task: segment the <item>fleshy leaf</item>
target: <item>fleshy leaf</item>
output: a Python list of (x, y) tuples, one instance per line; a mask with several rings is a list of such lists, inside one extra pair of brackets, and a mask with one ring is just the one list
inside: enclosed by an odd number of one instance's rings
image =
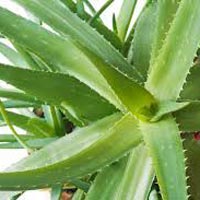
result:
[(153, 2), (153, 3), (148, 4), (144, 9), (140, 17), (137, 22), (135, 29), (133, 41), (132, 40), (131, 46), (128, 57), (129, 61), (136, 67), (145, 78), (146, 80), (147, 76), (147, 73), (149, 68), (150, 62), (151, 52), (152, 48), (153, 40), (155, 37), (155, 30), (157, 14), (157, 2)]
[(52, 105), (61, 106), (74, 113), (75, 117), (81, 120), (85, 123), (101, 118), (116, 111), (116, 109), (104, 99), (84, 84), (80, 82), (76, 79), (66, 74), (64, 74), (49, 72), (36, 71), (8, 66), (0, 65), (0, 80), (3, 80), (10, 84), (11, 84), (20, 89), (33, 96), (35, 96), (42, 101)]
[(0, 190), (20, 190), (47, 187), (57, 184), (61, 184), (74, 178), (84, 176), (97, 170), (113, 162), (126, 154), (135, 146), (141, 142), (142, 137), (138, 128), (138, 122), (129, 114), (123, 117), (119, 114), (116, 114), (103, 119), (87, 127), (79, 129), (72, 134), (66, 136), (46, 146), (40, 150), (32, 154), (28, 157), (14, 165), (6, 171), (0, 173)]
[(141, 131), (144, 137), (144, 140), (146, 144), (151, 157), (152, 157), (153, 163), (154, 168), (163, 199), (168, 200), (176, 199), (187, 200), (186, 174), (185, 167), (185, 162), (182, 144), (179, 131), (177, 126), (175, 122), (171, 116), (166, 116), (161, 120), (155, 123), (149, 123), (141, 122), (140, 125)]
[(62, 5), (59, 1), (53, 0), (40, 1), (40, 0), (31, 1), (21, 0), (14, 0), (28, 10), (33, 13), (56, 30), (65, 36), (69, 36), (86, 48), (90, 51), (94, 53), (102, 59), (104, 60), (115, 68), (137, 81), (142, 82), (143, 78), (140, 73), (125, 60), (121, 54), (117, 51), (102, 37), (86, 23), (85, 23), (79, 18), (75, 15), (66, 7)]
[(148, 154), (145, 147), (142, 145), (137, 146), (139, 147), (134, 148), (130, 154), (118, 162), (114, 163), (108, 167), (104, 168), (97, 176), (89, 191), (86, 196), (86, 200), (93, 200), (100, 199), (98, 200), (111, 199), (119, 200), (142, 199), (146, 199), (148, 195), (153, 181), (154, 175), (154, 171), (152, 165), (151, 158), (149, 158)]
[[(197, 26), (196, 24), (200, 17), (199, 7), (200, 5), (200, 0), (195, 0), (188, 3), (188, 0), (182, 0), (179, 7), (164, 44), (158, 56), (154, 62), (146, 84), (146, 88), (159, 100), (176, 100), (179, 96), (179, 94), (182, 89), (184, 82), (189, 71), (190, 66), (192, 66), (193, 59), (196, 52), (198, 48), (200, 37), (199, 33), (200, 31), (200, 26)], [(161, 1), (167, 3), (167, 1)]]

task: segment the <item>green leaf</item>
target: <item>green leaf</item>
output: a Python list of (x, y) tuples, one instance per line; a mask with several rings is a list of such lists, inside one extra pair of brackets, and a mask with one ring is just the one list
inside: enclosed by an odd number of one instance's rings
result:
[(183, 89), (180, 94), (180, 99), (183, 100), (200, 100), (200, 87), (199, 89), (200, 81), (199, 77), (200, 75), (200, 65), (198, 64), (192, 67), (191, 66), (190, 72), (187, 77), (186, 82), (183, 87)]
[[(70, 75), (75, 77), (99, 93), (119, 108), (119, 104), (116, 99), (116, 98), (106, 82), (87, 57), (74, 45), (72, 40), (68, 37), (63, 38), (49, 31), (30, 21), (26, 20), (21, 17), (14, 14), (7, 10), (0, 8), (0, 32), (3, 32), (9, 39), (22, 46), (32, 52), (47, 63), (50, 68), (51, 66), (51, 71), (56, 71), (63, 72)], [(29, 40), (29, 36), (36, 38), (33, 40)], [(81, 62), (81, 67), (79, 66)]]
[(144, 140), (148, 148), (149, 153), (152, 158), (154, 168), (163, 199), (166, 200), (174, 200), (176, 199), (187, 200), (186, 174), (184, 154), (179, 131), (177, 126), (175, 122), (171, 116), (166, 116), (161, 120), (155, 123), (150, 123), (140, 122), (141, 131), (144, 137)]
[(33, 1), (19, 0), (14, 0), (28, 10), (33, 13), (40, 18), (49, 25), (51, 26), (60, 33), (65, 36), (70, 36), (73, 40), (78, 42), (82, 46), (83, 46), (104, 60), (115, 68), (122, 72), (133, 79), (142, 82), (143, 78), (134, 67), (131, 66), (123, 57), (120, 53), (116, 50), (102, 37), (86, 23), (85, 24), (82, 20), (72, 13), (70, 11), (68, 8), (63, 6), (59, 1), (51, 0), (42, 1), (38, 0)]
[(134, 37), (131, 44), (131, 49), (130, 47), (128, 58), (131, 63), (136, 67), (145, 78), (146, 80), (147, 76), (147, 73), (149, 68), (152, 49), (153, 40), (155, 37), (155, 30), (157, 14), (157, 1), (153, 3), (149, 4), (145, 7), (138, 20), (135, 28)]
[[(188, 0), (182, 0), (174, 20), (172, 24), (163, 46), (157, 58), (153, 64), (152, 69), (150, 73), (146, 84), (146, 88), (159, 100), (173, 100), (177, 99), (182, 88), (190, 67), (192, 64), (194, 56), (198, 48), (200, 37), (199, 33), (200, 31), (200, 26), (197, 26), (196, 23), (200, 18), (200, 14), (199, 10), (200, 2), (199, 0), (195, 0), (188, 4)], [(167, 2), (166, 0), (162, 2)]]
[(104, 99), (92, 90), (82, 83), (76, 79), (66, 74), (55, 73), (51, 72), (39, 71), (35, 71), (26, 69), (16, 68), (10, 66), (0, 65), (0, 79), (5, 81), (10, 84), (23, 90), (30, 95), (35, 96), (42, 101), (57, 106), (61, 106), (71, 112), (73, 117), (81, 120), (83, 124), (87, 123), (89, 121), (93, 121), (102, 118), (112, 113), (117, 110)]
[(199, 159), (200, 147), (200, 141), (195, 140), (193, 134), (189, 133), (190, 134), (183, 134), (184, 142), (183, 142), (185, 150), (186, 150), (187, 163), (187, 167), (188, 185), (188, 191), (190, 195), (190, 199), (198, 200), (200, 197), (199, 187), (200, 181), (199, 171), (200, 165)]
[(77, 190), (74, 194), (72, 200), (83, 200), (84, 194), (85, 193), (81, 190)]
[[(49, 144), (53, 142), (57, 139), (59, 138), (55, 137), (53, 138), (45, 138), (37, 139), (25, 140), (27, 145), (32, 149), (39, 149), (44, 147), (44, 146)], [(4, 143), (0, 143), (0, 149), (19, 149), (23, 148), (22, 145), (21, 145), (17, 142), (2, 142)], [(21, 134), (20, 137), (21, 138), (23, 139), (25, 137), (21, 137)]]
[(148, 195), (153, 181), (154, 175), (154, 171), (153, 171), (151, 159), (149, 157), (145, 147), (141, 145), (132, 150), (132, 151), (129, 155), (122, 159), (118, 162), (114, 163), (108, 167), (104, 168), (97, 176), (89, 191), (86, 196), (86, 200), (93, 200), (100, 199), (98, 200), (111, 199), (119, 200), (142, 199), (146, 199)]
[[(171, 26), (172, 22), (173, 21), (181, 0), (171, 0), (167, 1), (165, 0), (163, 1), (158, 1), (156, 2), (157, 6), (157, 15), (155, 20), (156, 30), (154, 34), (154, 39), (152, 51), (151, 60), (151, 65), (153, 65), (153, 64), (155, 60), (159, 54), (162, 47), (164, 43), (168, 32)], [(153, 3), (152, 1), (151, 3)]]
[[(16, 142), (16, 139), (13, 135), (9, 134), (0, 134), (0, 142)], [(21, 135), (20, 133), (20, 137), (24, 139), (22, 140), (29, 140), (34, 139), (37, 137), (30, 135)]]
[(86, 50), (88, 49), (83, 48), (82, 50), (84, 51), (95, 65), (100, 72), (104, 77), (108, 83), (115, 93), (124, 108), (122, 111), (129, 111), (140, 119), (143, 120), (148, 120), (152, 117), (152, 113), (150, 113), (150, 110), (152, 106), (156, 106), (156, 102), (154, 98), (147, 90), (137, 83), (131, 80), (126, 76), (107, 64), (101, 59), (90, 52)]
[[(108, 28), (100, 21), (102, 20), (96, 20), (91, 26), (94, 28), (110, 42), (115, 48), (120, 49), (122, 45), (120, 39)], [(72, 12), (77, 13), (76, 6), (76, 5), (73, 1), (69, 0), (59, 0), (62, 2), (69, 8)], [(93, 15), (96, 11), (88, 0), (83, 0), (84, 2), (90, 10), (92, 10)], [(83, 20), (88, 21), (92, 16), (86, 12), (81, 17)]]
[(22, 92), (22, 91), (15, 89), (7, 89), (0, 87), (0, 97), (2, 97), (10, 99), (18, 100), (27, 102), (37, 104), (35, 105), (40, 105), (44, 102), (38, 100), (38, 99), (33, 96), (31, 96)]
[(190, 104), (190, 102), (180, 102), (168, 101), (164, 101), (158, 104), (158, 106), (157, 111), (151, 120), (151, 122), (154, 122), (158, 120), (165, 115), (176, 111), (180, 110), (184, 108)]
[[(16, 126), (21, 128), (25, 130), (29, 133), (31, 133), (39, 137), (43, 137), (50, 136), (54, 135), (54, 130), (43, 120), (39, 118), (32, 118), (22, 115), (7, 111), (7, 114), (11, 123)], [(0, 114), (0, 120), (3, 120), (2, 116)]]
[(62, 189), (62, 186), (60, 185), (56, 185), (52, 187), (51, 192), (51, 200), (60, 200), (61, 193)]
[(152, 190), (149, 196), (149, 200), (159, 200), (158, 195), (156, 190)]
[(176, 120), (179, 125), (179, 129), (183, 132), (189, 132), (200, 131), (200, 121), (199, 123), (200, 115), (200, 102), (190, 102), (190, 104), (184, 108), (174, 113), (173, 114), (176, 119)]
[(14, 100), (5, 100), (7, 101), (3, 101), (4, 107), (7, 108), (25, 108), (36, 107), (39, 105), (34, 103), (29, 102)]
[(103, 119), (87, 127), (76, 130), (73, 134), (68, 135), (46, 146), (40, 150), (32, 154), (28, 157), (14, 165), (7, 171), (0, 173), (0, 190), (20, 190), (47, 187), (57, 184), (61, 184), (74, 178), (84, 176), (97, 170), (123, 156), (131, 150), (135, 146), (141, 142), (142, 137), (138, 128), (137, 121), (129, 114), (123, 117), (119, 114), (116, 114)]
[(132, 17), (134, 10), (135, 10), (135, 6), (137, 2), (137, 0), (131, 0), (133, 1), (128, 0), (124, 0), (121, 7), (117, 20), (118, 34), (119, 37), (123, 42), (125, 38), (127, 34), (127, 33)]
[(0, 42), (0, 53), (2, 53), (8, 60), (14, 64), (16, 64), (18, 66), (25, 68), (27, 67), (27, 63), (24, 60), (17, 52), (6, 45)]

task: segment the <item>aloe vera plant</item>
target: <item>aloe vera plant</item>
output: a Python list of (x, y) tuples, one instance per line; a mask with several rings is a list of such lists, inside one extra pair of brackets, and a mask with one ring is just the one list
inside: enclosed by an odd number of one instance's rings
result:
[[(190, 198), (196, 200), (200, 199), (198, 172), (198, 145), (200, 126), (199, 120), (200, 112), (199, 77), (200, 73), (198, 49), (200, 38), (200, 28), (198, 24), (200, 17), (200, 0), (167, 0), (147, 1), (134, 25), (130, 23), (135, 11), (136, 5), (139, 1), (124, 0), (119, 15), (113, 18), (113, 31), (106, 27), (101, 18), (101, 13), (114, 1), (107, 1), (99, 11), (94, 9), (90, 1), (83, 0), (78, 1), (66, 0), (11, 0), (24, 8), (26, 12), (34, 16), (32, 20), (28, 20), (0, 6), (0, 31), (2, 40), (12, 42), (13, 48), (0, 42), (0, 51), (12, 64), (0, 64), (0, 79), (13, 86), (13, 90), (1, 86), (0, 91), (0, 126), (9, 126), (14, 135), (0, 134), (0, 149), (15, 149), (26, 148), (31, 154), (0, 173), (0, 199), (17, 198), (26, 190), (45, 188), (51, 188), (51, 199), (60, 200), (63, 188), (76, 188), (72, 200), (154, 200), (158, 199), (169, 200), (186, 200)], [(32, 113), (27, 116), (15, 113), (7, 108), (41, 109), (42, 115)], [(13, 126), (17, 126), (26, 131), (26, 135), (19, 134)], [(75, 129), (68, 131), (70, 123)], [(92, 14), (88, 13), (88, 8)]]

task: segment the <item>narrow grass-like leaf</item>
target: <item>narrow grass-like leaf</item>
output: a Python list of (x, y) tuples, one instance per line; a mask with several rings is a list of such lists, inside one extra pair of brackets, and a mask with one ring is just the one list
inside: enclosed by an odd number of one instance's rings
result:
[(58, 106), (62, 106), (70, 112), (74, 118), (80, 119), (83, 123), (87, 123), (89, 121), (93, 121), (101, 118), (116, 111), (116, 109), (104, 99), (84, 84), (80, 82), (76, 79), (66, 74), (47, 72), (35, 71), (8, 66), (0, 65), (0, 79), (5, 81), (23, 90), (27, 93), (31, 95), (35, 96), (39, 99), (50, 104)]
[(24, 60), (17, 52), (6, 45), (0, 42), (0, 53), (4, 55), (8, 60), (14, 64), (15, 64), (20, 67), (26, 68), (27, 67), (27, 63)]
[(128, 0), (124, 0), (121, 7), (117, 20), (118, 34), (119, 37), (123, 42), (125, 38), (127, 34), (127, 33), (132, 17), (135, 7), (135, 6), (137, 2), (137, 0), (131, 0), (133, 1)]
[(142, 82), (143, 78), (140, 73), (125, 60), (121, 54), (117, 51), (102, 37), (87, 24), (85, 23), (79, 18), (72, 13), (70, 11), (67, 7), (65, 7), (60, 3), (58, 1), (52, 0), (41, 1), (37, 0), (33, 1), (19, 0), (14, 0), (43, 20), (48, 24), (56, 29), (57, 31), (66, 36), (70, 35), (72, 38), (90, 51), (94, 53), (101, 58), (111, 65), (124, 73), (135, 80)]
[[(46, 30), (38, 25), (26, 20), (21, 17), (14, 14), (6, 9), (0, 8), (0, 32), (2, 32), (9, 38), (30, 51), (46, 62), (48, 66), (52, 67), (51, 71), (57, 71), (66, 73), (74, 76), (105, 97), (115, 104), (118, 108), (119, 104), (116, 100), (116, 98), (104, 79), (85, 55), (73, 44), (71, 39), (67, 38), (68, 37), (63, 38)], [(35, 38), (35, 40), (29, 40), (29, 35)], [(79, 66), (81, 62), (81, 67)]]
[(141, 142), (142, 137), (138, 128), (137, 121), (129, 114), (121, 118), (121, 114), (115, 114), (115, 115), (105, 118), (90, 126), (79, 130), (56, 141), (34, 153), (27, 158), (14, 165), (7, 171), (0, 173), (0, 190), (17, 190), (39, 188), (45, 187), (66, 182), (66, 180), (70, 181), (70, 179), (83, 176), (87, 174), (95, 171), (123, 156), (124, 154), (129, 152), (134, 146)]
[[(188, 2), (188, 0), (182, 0), (181, 2), (175, 18), (172, 24), (163, 46), (159, 55), (153, 64), (152, 69), (149, 75), (146, 85), (147, 89), (152, 92), (155, 97), (160, 100), (173, 100), (177, 99), (182, 88), (190, 67), (192, 64), (194, 56), (198, 48), (200, 38), (199, 34), (200, 30), (200, 26), (197, 26), (196, 24), (200, 17), (199, 7), (200, 5), (200, 1), (196, 0)], [(167, 2), (168, 1), (162, 1)]]
[(135, 29), (134, 36), (129, 53), (128, 58), (131, 63), (136, 67), (145, 78), (146, 80), (147, 76), (147, 73), (149, 68), (150, 62), (151, 52), (152, 48), (153, 40), (155, 37), (155, 31), (157, 12), (157, 2), (153, 2), (155, 3), (148, 4), (144, 9), (144, 10), (138, 20)]
[[(16, 140), (14, 136), (10, 134), (0, 134), (0, 142), (16, 142)], [(36, 137), (35, 136), (27, 135), (20, 135), (21, 138), (23, 138), (23, 140), (27, 140), (36, 139)]]
[(148, 148), (150, 155), (152, 158), (154, 167), (160, 188), (162, 196), (164, 200), (174, 200), (176, 199), (187, 200), (186, 174), (185, 167), (185, 162), (182, 144), (179, 131), (177, 126), (175, 122), (171, 116), (166, 116), (161, 120), (156, 123), (149, 123), (141, 122), (140, 127), (144, 137), (144, 140)]
[(56, 185), (52, 187), (51, 192), (51, 200), (60, 200), (61, 193), (62, 189), (62, 186), (60, 185)]

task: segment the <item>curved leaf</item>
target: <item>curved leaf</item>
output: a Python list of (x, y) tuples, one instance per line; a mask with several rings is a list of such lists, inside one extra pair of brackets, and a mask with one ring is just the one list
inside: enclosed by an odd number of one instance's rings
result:
[(128, 152), (142, 140), (141, 135), (138, 129), (137, 122), (131, 115), (127, 115), (122, 118), (120, 113), (115, 115), (105, 118), (85, 128), (79, 129), (74, 133), (61, 138), (40, 150), (32, 154), (27, 158), (12, 166), (9, 170), (0, 173), (0, 190), (18, 190), (38, 188), (45, 187), (66, 182), (68, 180), (91, 173), (109, 164), (118, 159)]

